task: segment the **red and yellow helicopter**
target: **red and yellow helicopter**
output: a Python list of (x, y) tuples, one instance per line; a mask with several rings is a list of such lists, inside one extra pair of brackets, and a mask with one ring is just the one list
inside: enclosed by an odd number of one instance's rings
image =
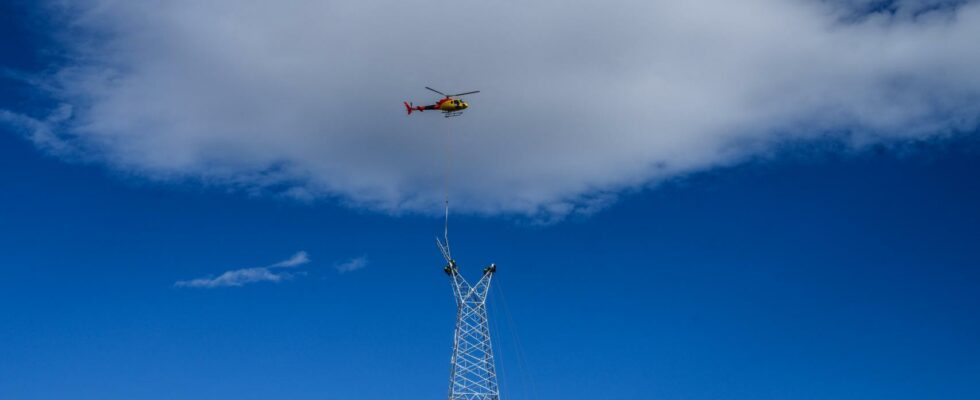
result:
[(415, 106), (409, 102), (404, 103), (408, 116), (414, 111), (437, 110), (443, 111), (444, 117), (454, 117), (462, 114), (462, 111), (469, 107), (468, 103), (460, 99), (455, 99), (454, 97), (478, 93), (481, 91), (474, 91), (456, 94), (448, 95), (432, 88), (427, 87), (425, 88), (446, 97), (439, 100), (434, 105), (420, 106)]

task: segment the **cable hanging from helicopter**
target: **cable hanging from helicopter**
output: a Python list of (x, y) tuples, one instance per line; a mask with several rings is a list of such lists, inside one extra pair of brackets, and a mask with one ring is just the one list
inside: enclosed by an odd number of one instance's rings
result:
[[(445, 97), (433, 104), (424, 106), (416, 106), (410, 102), (403, 102), (408, 116), (415, 111), (422, 112), (426, 110), (437, 110), (442, 112), (445, 118), (456, 117), (462, 115), (463, 111), (470, 107), (466, 101), (455, 97), (478, 93), (481, 91), (473, 91), (448, 95), (430, 87), (425, 88)], [(450, 141), (451, 135), (447, 134), (444, 177), (444, 198), (445, 210), (444, 235), (445, 245), (437, 236), (436, 241), (442, 254), (448, 262), (453, 263), (449, 245), (448, 232), (449, 204), (449, 175), (451, 171), (451, 156)]]

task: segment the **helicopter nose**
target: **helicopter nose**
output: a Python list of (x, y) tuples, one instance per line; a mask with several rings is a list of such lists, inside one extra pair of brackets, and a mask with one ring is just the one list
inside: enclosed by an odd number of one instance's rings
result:
[(467, 107), (468, 109), (468, 103), (464, 102), (462, 104), (462, 108), (466, 109)]

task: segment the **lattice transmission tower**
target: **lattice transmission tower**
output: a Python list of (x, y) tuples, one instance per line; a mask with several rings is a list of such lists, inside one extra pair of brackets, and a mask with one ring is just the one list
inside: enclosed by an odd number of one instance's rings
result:
[(496, 271), (495, 263), (483, 269), (483, 277), (474, 285), (470, 285), (461, 275), (455, 262), (451, 257), (447, 247), (440, 244), (440, 249), (448, 262), (444, 270), (450, 277), (457, 306), (457, 315), (451, 364), (449, 400), (499, 400), (499, 394), (493, 356), (486, 303), (492, 277)]

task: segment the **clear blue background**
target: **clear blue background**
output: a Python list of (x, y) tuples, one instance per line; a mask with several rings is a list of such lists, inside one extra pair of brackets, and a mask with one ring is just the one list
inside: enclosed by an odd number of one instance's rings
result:
[[(617, 204), (593, 216), (540, 227), (520, 220), (453, 217), (453, 247), (464, 271), (474, 278), (489, 261), (500, 265), (491, 303), (504, 399), (980, 399), (980, 141), (974, 133), (927, 143), (907, 144), (850, 152), (828, 143), (788, 146), (769, 159), (690, 176), (655, 189), (624, 195)], [(0, 128), (0, 399), (432, 399), (446, 396), (454, 305), (433, 237), (442, 230), (439, 218), (378, 216), (325, 203), (307, 205), (189, 185), (159, 185), (116, 174), (97, 165), (68, 163), (43, 155), (8, 125)], [(24, 13), (22, 3), (0, 3), (0, 67), (37, 73), (50, 60), (42, 20)], [(287, 282), (203, 290), (173, 288), (174, 281), (274, 263), (301, 249), (312, 255), (307, 275)], [(42, 114), (49, 105), (20, 81), (0, 79), (0, 108)], [(338, 275), (332, 265), (363, 254), (371, 261), (364, 270)]]

